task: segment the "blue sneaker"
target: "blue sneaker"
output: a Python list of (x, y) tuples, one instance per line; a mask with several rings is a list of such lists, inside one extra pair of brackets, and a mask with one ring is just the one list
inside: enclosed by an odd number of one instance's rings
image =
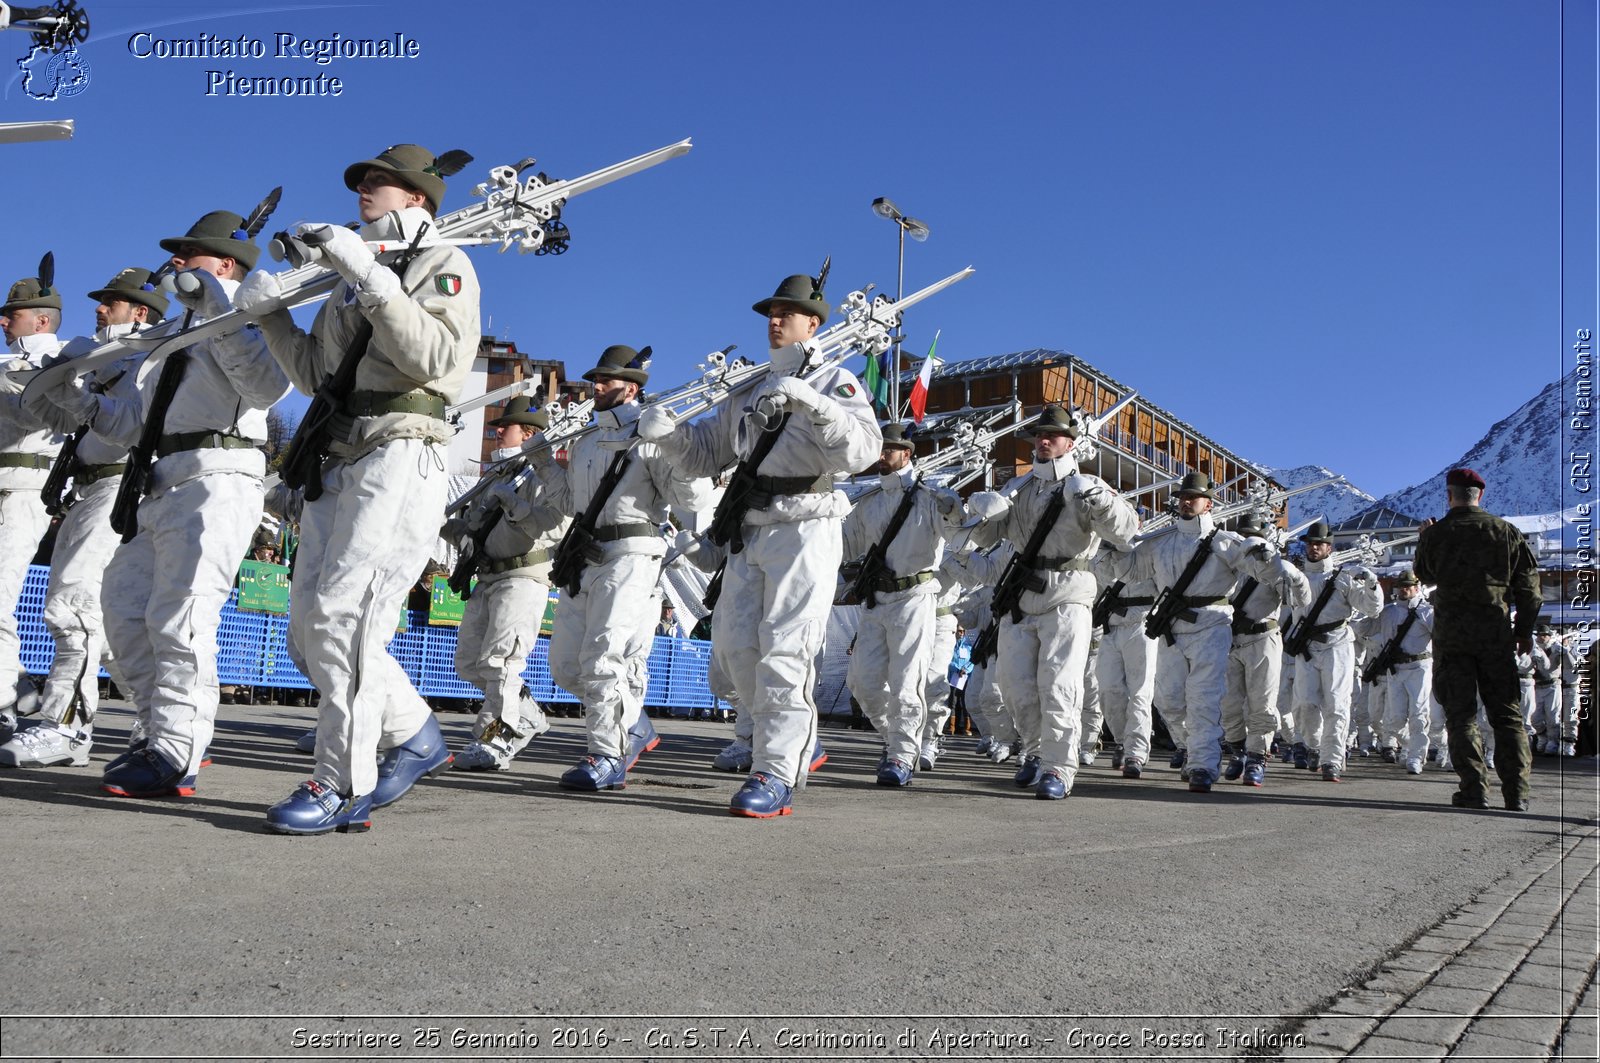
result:
[(312, 780), (306, 780), (288, 797), (268, 808), (266, 819), (266, 830), (282, 834), (317, 835), (335, 831), (342, 833), (356, 833), (368, 831), (371, 826), (372, 795), (344, 796)]
[(196, 777), (186, 775), (183, 768), (175, 767), (158, 752), (147, 747), (127, 755), (123, 762), (115, 766), (108, 766), (102, 776), (102, 790), (118, 796), (141, 798), (169, 796), (193, 796), (196, 789)]
[(383, 808), (399, 800), (423, 777), (437, 775), (447, 770), (454, 759), (435, 720), (431, 715), (416, 733), (404, 743), (385, 752), (379, 759), (376, 786), (371, 795), (372, 808)]
[(813, 772), (817, 770), (826, 763), (828, 756), (825, 750), (819, 734), (817, 738), (812, 752), (812, 756), (808, 768), (808, 772)]
[(600, 755), (590, 755), (560, 777), (559, 784), (562, 789), (592, 792), (625, 789), (627, 770), (623, 759)]
[(641, 713), (637, 722), (628, 731), (629, 749), (625, 769), (631, 771), (642, 753), (654, 750), (660, 745), (661, 739), (648, 716)]
[(1242, 781), (1245, 786), (1260, 787), (1264, 785), (1265, 769), (1265, 758), (1258, 754), (1251, 754), (1247, 756), (1242, 775)]
[(1069, 791), (1065, 779), (1057, 772), (1051, 771), (1043, 774), (1038, 781), (1035, 794), (1036, 798), (1042, 800), (1064, 800), (1068, 795)]
[(751, 818), (771, 818), (792, 814), (792, 790), (788, 785), (764, 773), (753, 773), (730, 800), (729, 812), (733, 815)]
[(1182, 769), (1185, 765), (1187, 752), (1185, 747), (1178, 747), (1173, 754), (1169, 761), (1169, 767), (1176, 769)]
[(1014, 774), (1013, 783), (1017, 788), (1024, 789), (1033, 786), (1037, 783), (1040, 770), (1040, 757), (1033, 756), (1025, 759), (1018, 771)]
[(1292, 761), (1295, 768), (1304, 770), (1308, 768), (1309, 764), (1309, 752), (1305, 744), (1297, 742), (1292, 745)]
[(1195, 793), (1210, 793), (1215, 780), (1211, 772), (1203, 768), (1194, 768), (1189, 775), (1189, 791)]
[(913, 772), (909, 765), (897, 759), (890, 759), (885, 761), (879, 766), (876, 777), (877, 785), (888, 787), (907, 787), (911, 785), (913, 777)]

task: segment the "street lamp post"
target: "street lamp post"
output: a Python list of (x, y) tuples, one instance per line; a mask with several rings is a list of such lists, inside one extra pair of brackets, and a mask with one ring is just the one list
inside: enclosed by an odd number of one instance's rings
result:
[[(872, 202), (872, 209), (878, 215), (896, 223), (898, 232), (898, 272), (896, 302), (903, 298), (904, 278), (904, 254), (905, 240), (908, 235), (918, 242), (926, 241), (929, 235), (929, 227), (919, 220), (904, 215), (894, 203), (886, 197), (879, 197)], [(892, 350), (892, 368), (890, 376), (890, 420), (900, 421), (900, 338), (897, 331)]]

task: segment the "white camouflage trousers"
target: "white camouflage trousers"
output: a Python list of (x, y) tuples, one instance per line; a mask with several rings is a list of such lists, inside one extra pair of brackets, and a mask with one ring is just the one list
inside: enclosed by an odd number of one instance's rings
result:
[(304, 508), (291, 588), (291, 637), (303, 658), (307, 674), (321, 694), (314, 780), (342, 794), (368, 794), (376, 787), (378, 751), (405, 743), (427, 722), (432, 712), (387, 648), (408, 594), (425, 567), (442, 523), (448, 482), (443, 463), (444, 447), (418, 439), (397, 439), (384, 444), (353, 463), (336, 463), (323, 474), (323, 494)]
[(98, 672), (107, 647), (101, 599), (105, 572), (121, 541), (109, 524), (110, 512), (122, 480), (118, 475), (97, 480), (78, 492), (78, 499), (61, 520), (57, 533), (42, 619), (54, 638), (55, 656), (43, 690), (42, 715), (58, 723), (65, 723), (70, 712), (77, 727), (91, 722), (97, 712), (99, 693)]
[(1243, 635), (1235, 638), (1228, 656), (1225, 691), (1222, 703), (1222, 721), (1225, 739), (1236, 748), (1242, 744), (1246, 752), (1265, 755), (1281, 722), (1277, 707), (1283, 658), (1280, 631), (1274, 629), (1255, 635)]
[[(1176, 716), (1182, 734), (1180, 745), (1188, 749), (1187, 764), (1191, 771), (1203, 769), (1215, 780), (1220, 774), (1220, 743), (1223, 737), (1222, 706), (1232, 634), (1229, 624), (1219, 623), (1198, 630), (1173, 634), (1173, 643), (1160, 640), (1154, 696), (1170, 726)], [(1180, 735), (1173, 733), (1175, 742)]]
[(474, 738), (480, 738), (491, 722), (499, 720), (519, 733), (527, 733), (523, 724), (522, 673), (535, 644), (548, 599), (549, 586), (542, 580), (527, 576), (497, 575), (480, 579), (467, 602), (458, 634), (454, 661), (458, 675), (484, 692), (483, 704), (473, 727)]
[(651, 610), (661, 569), (661, 558), (645, 554), (621, 554), (605, 562), (585, 567), (578, 595), (564, 598), (557, 606), (548, 659), (553, 679), (582, 703), (590, 755), (626, 758), (629, 744), (627, 730), (637, 723), (643, 708), (647, 673), (645, 666), (651, 648), (657, 611)]
[(950, 703), (949, 667), (955, 650), (957, 621), (952, 612), (938, 615), (936, 609), (926, 684), (922, 696), (926, 711), (926, 718), (922, 736), (923, 743), (937, 742), (952, 714)]
[(1380, 681), (1385, 689), (1384, 700), (1387, 709), (1386, 720), (1396, 737), (1404, 737), (1400, 747), (1403, 760), (1426, 761), (1432, 725), (1432, 672), (1430, 659), (1396, 665), (1393, 672)]
[(986, 666), (976, 664), (969, 675), (966, 690), (969, 713), (983, 734), (992, 737), (995, 741), (1010, 744), (1018, 740), (1017, 725), (1003, 694), (999, 662), (995, 659)]
[(1104, 718), (1123, 749), (1124, 763), (1135, 761), (1142, 765), (1149, 760), (1152, 725), (1152, 703), (1156, 671), (1156, 644), (1144, 635), (1142, 613), (1139, 619), (1109, 627), (1101, 639), (1096, 667)]
[(106, 634), (128, 696), (134, 702), (151, 748), (189, 775), (196, 774), (213, 737), (219, 696), (217, 674), (217, 633), (221, 614), (262, 513), (263, 487), (260, 477), (238, 472), (212, 472), (147, 496), (137, 509), (138, 534), (118, 547), (105, 573), (101, 597)]
[(897, 601), (882, 601), (874, 608), (863, 607), (853, 653), (849, 657), (846, 684), (885, 744), (887, 756), (915, 769), (924, 734), (924, 724), (929, 711), (924, 702), (928, 672), (933, 654), (934, 625), (937, 599), (930, 595), (913, 595)]
[(1038, 756), (1041, 773), (1057, 772), (1070, 792), (1078, 767), (1083, 685), (1090, 644), (1091, 618), (1088, 605), (1066, 604), (1042, 614), (1025, 614), (1020, 622), (1013, 622), (1008, 615), (1001, 623), (998, 652), (1007, 703), (1011, 708), (1023, 747), (1023, 757)]
[(1350, 726), (1355, 653), (1353, 644), (1348, 638), (1341, 642), (1327, 643), (1310, 642), (1310, 659), (1296, 658), (1294, 689), (1296, 723), (1298, 731), (1309, 750), (1318, 753), (1320, 766), (1332, 766), (1337, 773), (1343, 771)]
[(747, 711), (752, 717), (753, 772), (765, 773), (792, 786), (803, 787), (818, 724), (813, 695), (816, 679), (816, 659), (822, 648), (843, 546), (840, 526), (832, 517), (743, 528), (744, 550), (728, 555), (722, 596), (713, 618), (713, 649), (723, 670), (737, 683), (741, 704), (741, 719)]
[(21, 676), (20, 642), (15, 614), (25, 585), (31, 562), (49, 525), (49, 518), (37, 490), (0, 492), (0, 709), (10, 709), (15, 700), (18, 681)]

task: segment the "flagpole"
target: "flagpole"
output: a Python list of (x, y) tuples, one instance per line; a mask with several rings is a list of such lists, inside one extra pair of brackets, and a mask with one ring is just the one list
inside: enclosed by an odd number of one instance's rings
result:
[[(895, 222), (898, 230), (898, 273), (896, 302), (904, 298), (904, 257), (905, 239), (908, 233), (917, 241), (925, 241), (930, 233), (927, 225), (919, 220), (904, 215), (894, 203), (886, 197), (879, 197), (872, 202), (873, 211), (880, 216)], [(900, 330), (896, 331), (892, 347), (889, 412), (892, 420), (899, 422), (902, 416), (900, 401)]]

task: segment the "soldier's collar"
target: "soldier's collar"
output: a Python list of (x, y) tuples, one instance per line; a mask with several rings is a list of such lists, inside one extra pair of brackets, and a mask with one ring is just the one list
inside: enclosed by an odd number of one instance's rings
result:
[(633, 425), (638, 419), (641, 411), (638, 403), (634, 401), (620, 404), (610, 409), (596, 412), (596, 423), (600, 428), (609, 430)]

